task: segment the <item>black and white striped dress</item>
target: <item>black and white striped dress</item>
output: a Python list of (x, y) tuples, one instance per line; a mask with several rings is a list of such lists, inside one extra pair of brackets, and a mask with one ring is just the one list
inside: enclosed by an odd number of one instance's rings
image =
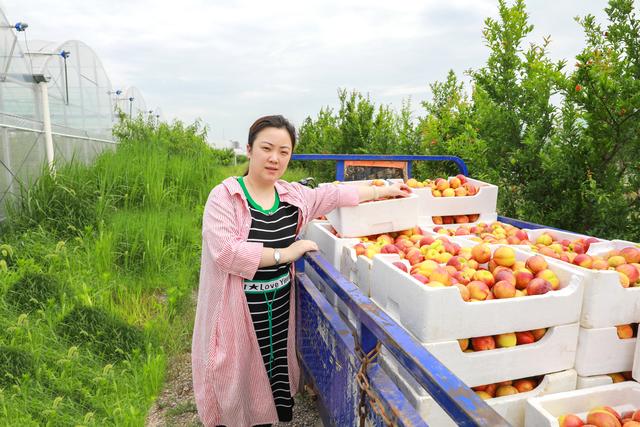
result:
[[(263, 360), (270, 382), (279, 420), (284, 422), (292, 420), (293, 401), (291, 397), (287, 358), (287, 339), (290, 310), (290, 292), (291, 286), (290, 263), (258, 269), (253, 279), (244, 281), (244, 289)], [(298, 222), (298, 208), (285, 202), (280, 202), (277, 191), (274, 206), (266, 211), (256, 203), (250, 196), (241, 177), (238, 180), (247, 198), (252, 219), (248, 242), (262, 242), (266, 248), (286, 248), (295, 241)]]

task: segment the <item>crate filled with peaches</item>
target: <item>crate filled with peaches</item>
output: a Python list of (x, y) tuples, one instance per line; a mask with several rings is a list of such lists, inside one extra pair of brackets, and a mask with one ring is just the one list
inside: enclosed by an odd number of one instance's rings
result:
[[(356, 237), (398, 231), (413, 227), (418, 223), (419, 207), (420, 200), (418, 195), (412, 193), (404, 197), (387, 198), (382, 197), (354, 206), (337, 208), (326, 214), (326, 218), (342, 237)], [(389, 181), (378, 179), (373, 180), (337, 182), (322, 185), (365, 185), (375, 187), (383, 187), (389, 185)]]
[(498, 190), (497, 186), (467, 177), (461, 174), (454, 177), (429, 179), (424, 181), (420, 181), (413, 178), (408, 179), (406, 183), (420, 199), (419, 207), (420, 223), (426, 225), (449, 224), (467, 222), (474, 222), (480, 220), (495, 220)]

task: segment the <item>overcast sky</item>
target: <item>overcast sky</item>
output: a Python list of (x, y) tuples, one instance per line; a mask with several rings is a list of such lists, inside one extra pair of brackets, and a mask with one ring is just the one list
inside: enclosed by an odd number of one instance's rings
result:
[[(355, 89), (369, 94), (373, 101), (399, 107), (403, 99), (411, 98), (415, 117), (424, 114), (419, 102), (429, 97), (429, 83), (444, 79), (449, 68), (461, 75), (465, 69), (482, 67), (488, 54), (481, 35), (484, 18), (497, 16), (497, 0), (453, 0), (449, 1), (419, 0), (229, 1), (183, 0), (179, 1), (89, 0), (0, 0), (9, 22), (24, 21), (29, 24), (28, 39), (60, 41), (78, 39), (92, 47), (101, 59), (114, 88), (139, 87), (151, 109), (159, 106), (165, 119), (177, 118), (189, 122), (199, 117), (210, 126), (210, 139), (216, 142), (235, 139), (246, 145), (247, 129), (256, 117), (280, 112), (299, 126), (308, 115), (315, 116), (322, 106), (337, 106), (337, 88)], [(550, 35), (553, 41), (550, 49), (552, 58), (572, 60), (585, 44), (582, 31), (572, 17), (591, 13), (604, 23), (606, 0), (528, 0), (527, 4), (531, 23), (536, 26), (530, 41), (541, 41), (543, 36)]]

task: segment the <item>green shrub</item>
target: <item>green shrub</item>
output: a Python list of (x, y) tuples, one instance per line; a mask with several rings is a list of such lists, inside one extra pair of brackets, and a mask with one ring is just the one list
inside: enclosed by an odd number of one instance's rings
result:
[(0, 386), (6, 386), (15, 383), (24, 375), (33, 374), (35, 371), (35, 364), (32, 354), (24, 350), (18, 348), (6, 346), (0, 346)]
[(58, 280), (52, 275), (35, 272), (27, 272), (15, 283), (9, 289), (5, 297), (5, 301), (21, 313), (28, 313), (36, 310), (45, 308), (48, 300), (52, 300), (59, 301), (62, 293), (62, 286)]
[(108, 361), (116, 361), (124, 359), (131, 355), (137, 349), (144, 350), (144, 336), (141, 330), (110, 314), (101, 309), (95, 307), (79, 306), (66, 315), (56, 328), (57, 333), (64, 338), (71, 344), (79, 347), (84, 346)]

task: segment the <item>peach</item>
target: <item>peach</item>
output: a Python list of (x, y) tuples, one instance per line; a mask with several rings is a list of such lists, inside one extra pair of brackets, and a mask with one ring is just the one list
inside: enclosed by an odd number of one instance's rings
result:
[(559, 427), (580, 427), (584, 426), (584, 423), (581, 418), (576, 415), (572, 414), (568, 414), (558, 417), (558, 421)]
[(416, 273), (411, 275), (413, 278), (419, 281), (424, 284), (428, 283), (429, 281), (429, 279), (423, 275), (421, 274)]
[(627, 263), (631, 264), (632, 263), (640, 263), (640, 248), (630, 247), (625, 247), (627, 248), (623, 248), (620, 252), (620, 255), (624, 257)]
[(609, 265), (607, 261), (599, 258), (595, 258), (592, 264), (592, 269), (597, 270), (604, 270), (608, 269)]
[(599, 407), (594, 408), (591, 410), (599, 410), (601, 409), (606, 411), (610, 413), (615, 416), (618, 420), (621, 420), (621, 416), (616, 410), (609, 406), (601, 406)]
[(622, 427), (640, 427), (640, 422), (631, 420), (626, 420), (622, 425)]
[(477, 270), (475, 274), (474, 275), (473, 279), (476, 280), (484, 282), (488, 287), (492, 287), (494, 285), (495, 281), (494, 277), (492, 273), (486, 270)]
[(542, 233), (536, 240), (536, 243), (539, 243), (545, 246), (552, 244), (554, 240), (552, 236), (549, 234), (545, 232), (546, 233)]
[(560, 257), (554, 250), (548, 247), (544, 246), (542, 246), (538, 251), (540, 254), (551, 257), (557, 259), (561, 258)]
[(475, 392), (481, 399), (486, 400), (488, 400), (494, 398), (486, 392), (484, 391), (477, 391)]
[(390, 235), (386, 234), (381, 234), (376, 240), (376, 242), (381, 244), (382, 245), (389, 244), (393, 244), (394, 242), (394, 240)]
[(628, 278), (630, 283), (634, 283), (638, 281), (639, 278), (640, 280), (640, 274), (636, 268), (633, 265), (629, 264), (623, 264), (616, 267), (616, 271), (620, 273), (625, 274)]
[(454, 223), (459, 224), (463, 223), (465, 224), (470, 222), (470, 220), (468, 216), (466, 215), (458, 215), (454, 217)]
[(473, 185), (470, 183), (467, 182), (462, 185), (467, 191), (468, 196), (473, 196), (477, 193), (478, 189)]
[(475, 280), (470, 282), (467, 286), (470, 295), (470, 299), (483, 300), (487, 299), (487, 297), (491, 292), (488, 286), (482, 281)]
[(364, 255), (370, 259), (371, 259), (376, 255), (380, 253), (380, 251), (379, 247), (375, 245), (371, 245), (366, 248), (365, 251)]
[(447, 188), (442, 191), (442, 196), (445, 197), (455, 197), (455, 190), (451, 188)]
[(516, 288), (519, 289), (525, 289), (530, 281), (534, 278), (534, 276), (529, 270), (523, 269), (524, 270), (519, 270), (515, 272)]
[(612, 379), (613, 383), (617, 383), (627, 381), (621, 373), (613, 373), (607, 375)]
[(395, 253), (399, 253), (400, 251), (395, 244), (385, 244), (381, 249), (380, 253), (387, 254)]
[(405, 263), (398, 261), (396, 261), (392, 263), (392, 264), (401, 270), (407, 273), (408, 273), (408, 269)]
[(538, 255), (535, 255), (528, 258), (525, 263), (527, 268), (534, 274), (538, 273), (540, 271), (544, 270), (548, 268), (548, 264), (546, 260), (542, 256)]
[(453, 177), (449, 179), (449, 184), (450, 188), (455, 189), (461, 186), (462, 184), (461, 180), (460, 179), (456, 177)]
[(516, 279), (512, 271), (508, 270), (504, 269), (506, 270), (501, 270), (496, 273), (494, 269), (494, 278), (496, 282), (496, 283), (500, 281), (506, 281), (514, 285), (515, 288), (516, 283)]
[(455, 196), (458, 197), (463, 197), (468, 195), (466, 188), (462, 187), (457, 187), (459, 188), (455, 188)]
[(495, 340), (498, 347), (503, 348), (513, 347), (517, 345), (517, 341), (516, 334), (514, 333), (506, 333), (504, 334), (500, 334), (496, 336)]
[(515, 284), (505, 280), (501, 280), (492, 287), (492, 291), (494, 296), (499, 299), (508, 298), (512, 298), (516, 296), (516, 291)]
[(510, 395), (516, 394), (520, 393), (518, 391), (515, 387), (510, 385), (505, 385), (507, 386), (501, 386), (496, 389), (496, 397), (500, 397)]
[(629, 339), (634, 337), (633, 327), (629, 324), (625, 324), (623, 325), (618, 325), (616, 326), (617, 330), (617, 334), (620, 339)]
[(626, 263), (626, 259), (623, 256), (617, 255), (613, 256), (612, 256), (607, 260), (610, 267), (614, 267), (614, 268), (618, 266)]
[(520, 379), (515, 381), (514, 380), (513, 386), (521, 393), (527, 392), (532, 390), (536, 388), (536, 382), (530, 379)]
[(628, 277), (626, 274), (619, 272), (618, 271), (619, 279), (621, 284), (624, 288), (628, 288), (630, 286), (630, 282)]
[(461, 183), (462, 184), (463, 184), (467, 182), (467, 180), (466, 176), (462, 174), (459, 174), (455, 176)]
[(423, 247), (421, 246), (433, 244), (432, 243), (435, 241), (435, 238), (431, 236), (425, 236), (420, 239), (418, 246)]
[(466, 259), (462, 257), (458, 256), (454, 256), (448, 260), (447, 265), (449, 266), (453, 266), (457, 271), (461, 270), (465, 267), (466, 263)]
[(480, 244), (473, 247), (471, 251), (471, 255), (474, 260), (480, 264), (483, 264), (487, 262), (491, 259), (491, 250), (488, 244)]
[(552, 290), (552, 285), (547, 280), (540, 278), (533, 278), (529, 283), (526, 289), (527, 291), (527, 295), (541, 295), (546, 293)]
[(541, 328), (539, 329), (531, 330), (530, 332), (533, 334), (535, 341), (539, 341), (542, 337), (543, 338), (546, 333), (547, 329), (545, 328)]
[(414, 234), (410, 236), (409, 235), (409, 240), (415, 244), (420, 242), (421, 239), (425, 237), (424, 235), (420, 234)]
[(469, 301), (470, 297), (470, 292), (468, 288), (465, 285), (461, 284), (457, 284), (453, 286), (456, 286), (459, 290), (463, 301)]
[(451, 283), (451, 276), (447, 270), (448, 269), (441, 267), (439, 267), (432, 271), (430, 277), (429, 275), (429, 279), (434, 280), (438, 282), (443, 283), (446, 285), (450, 285)]
[(589, 255), (582, 253), (582, 254), (575, 255), (577, 256), (573, 259), (572, 263), (576, 265), (580, 266), (584, 268), (591, 269), (593, 264), (593, 260), (592, 259)]
[(560, 282), (557, 276), (552, 270), (546, 269), (541, 271), (536, 274), (536, 278), (540, 278), (545, 280), (549, 282), (551, 285), (553, 290), (555, 290), (559, 289)]
[(599, 427), (621, 427), (620, 421), (610, 412), (606, 410), (601, 409), (590, 410), (587, 416), (587, 423), (595, 425)]
[(492, 350), (496, 348), (496, 344), (494, 338), (491, 336), (486, 336), (484, 337), (476, 337), (471, 339), (472, 348), (476, 351), (483, 351)]
[(529, 344), (535, 342), (535, 338), (532, 332), (528, 331), (523, 331), (521, 332), (516, 332), (517, 344), (520, 345)]
[(573, 252), (577, 254), (584, 254), (585, 252), (585, 248), (582, 242), (578, 241), (575, 241), (568, 245), (568, 249)]
[(437, 178), (435, 181), (435, 185), (438, 190), (443, 191), (448, 188), (449, 188), (449, 182), (446, 180), (442, 178)]
[(493, 255), (493, 259), (498, 265), (508, 267), (512, 266), (516, 262), (515, 251), (511, 247), (505, 246), (500, 246), (495, 250)]
[(465, 338), (466, 339), (458, 339), (459, 344), (461, 351), (465, 351), (468, 348), (469, 344), (469, 339)]
[(356, 256), (365, 255), (366, 249), (366, 247), (361, 243), (359, 243), (353, 246), (354, 251), (355, 249), (356, 255)]

